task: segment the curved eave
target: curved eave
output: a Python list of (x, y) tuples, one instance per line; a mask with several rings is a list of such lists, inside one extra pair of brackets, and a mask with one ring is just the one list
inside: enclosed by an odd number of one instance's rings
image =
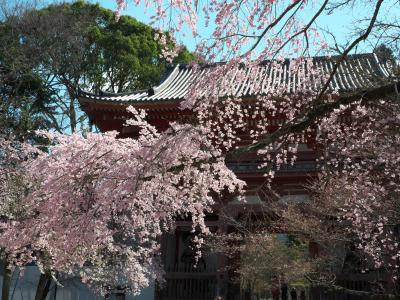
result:
[[(132, 105), (136, 108), (155, 110), (174, 110), (179, 109), (179, 104), (183, 99), (154, 100), (130, 101), (120, 101), (101, 99), (88, 98), (80, 96), (78, 99), (82, 107), (96, 110), (117, 111), (125, 111), (128, 106)], [(337, 98), (364, 97), (374, 97), (376, 98), (399, 94), (400, 90), (400, 79), (387, 81), (385, 85), (350, 92), (348, 91), (339, 91), (339, 95), (334, 97)], [(249, 102), (253, 100), (258, 96), (249, 95), (245, 95), (241, 97)], [(283, 97), (287, 95), (282, 95)]]
[[(193, 82), (205, 75), (214, 65), (202, 67), (195, 72), (190, 66), (182, 65), (176, 65), (175, 67), (169, 68), (164, 79), (159, 85), (147, 91), (139, 91), (121, 94), (103, 93), (97, 95), (89, 92), (79, 91), (79, 98), (82, 104), (93, 103), (93, 105), (109, 105), (115, 108), (131, 105), (146, 108), (177, 106), (179, 102), (183, 100)], [(337, 91), (341, 97), (352, 95), (361, 94), (384, 87), (399, 81), (399, 78), (394, 76), (388, 63), (379, 61), (375, 54), (358, 54), (348, 56), (338, 68), (329, 85), (329, 91)], [(288, 96), (294, 94), (299, 84), (297, 73), (291, 73), (288, 60), (280, 69), (271, 71), (271, 62), (266, 61), (256, 66), (246, 68), (238, 67), (239, 73), (235, 73), (232, 78), (235, 87), (234, 91), (225, 93), (223, 97), (229, 96), (252, 99), (271, 92), (276, 86), (285, 87)], [(329, 75), (332, 71), (335, 63), (340, 57), (314, 57), (314, 64), (322, 71), (322, 75)], [(243, 73), (237, 77), (240, 72)]]
[(136, 108), (148, 109), (153, 110), (163, 110), (178, 109), (179, 105), (179, 101), (174, 100), (170, 101), (118, 101), (101, 99), (85, 98), (87, 97), (78, 96), (78, 100), (80, 104), (83, 109), (95, 110), (114, 111), (125, 111), (128, 106), (132, 105)]

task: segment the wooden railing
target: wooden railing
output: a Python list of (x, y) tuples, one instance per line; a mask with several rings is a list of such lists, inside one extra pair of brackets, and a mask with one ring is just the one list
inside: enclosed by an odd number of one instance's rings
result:
[(183, 275), (182, 273), (168, 273), (167, 275), (166, 282), (163, 287), (158, 290), (157, 300), (211, 300), (215, 296), (217, 285), (216, 276), (204, 274), (194, 274), (188, 273)]
[[(314, 172), (319, 170), (318, 164), (314, 161), (298, 161), (293, 164), (294, 165), (288, 164), (280, 166), (279, 172)], [(254, 173), (261, 173), (265, 172), (265, 169), (259, 168), (260, 163), (226, 163), (229, 169), (236, 173), (247, 173), (249, 172)]]

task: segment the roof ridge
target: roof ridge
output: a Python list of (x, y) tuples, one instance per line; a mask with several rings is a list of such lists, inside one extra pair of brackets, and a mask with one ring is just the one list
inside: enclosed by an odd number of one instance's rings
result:
[[(325, 55), (306, 57), (304, 58), (318, 59), (316, 60), (331, 59), (338, 59), (342, 57), (341, 53), (335, 55)], [(376, 54), (372, 52), (369, 52), (365, 53), (355, 53), (346, 55), (347, 58), (370, 57), (372, 57)], [(180, 69), (184, 69), (192, 67), (192, 63), (178, 63), (176, 64), (170, 63), (167, 68), (175, 69), (178, 65)], [(228, 63), (225, 61), (220, 61), (216, 62), (213, 62), (201, 64), (198, 65), (202, 68), (210, 67), (214, 67), (216, 65), (222, 65)], [(264, 65), (262, 64), (268, 63), (274, 61), (280, 61), (277, 59), (265, 59), (259, 62), (259, 64)], [(282, 60), (284, 61), (289, 61), (297, 59), (298, 57), (296, 58), (286, 58)]]

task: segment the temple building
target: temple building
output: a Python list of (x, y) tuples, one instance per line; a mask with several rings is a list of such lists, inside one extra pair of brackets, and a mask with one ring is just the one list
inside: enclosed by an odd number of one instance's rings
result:
[[(78, 97), (82, 108), (88, 115), (91, 123), (103, 132), (114, 130), (118, 131), (121, 137), (134, 137), (136, 130), (123, 125), (129, 115), (126, 108), (130, 105), (147, 111), (149, 122), (161, 131), (167, 129), (170, 122), (183, 121), (193, 115), (191, 111), (179, 109), (180, 103), (188, 92), (194, 79), (202, 74), (205, 69), (213, 66), (205, 66), (195, 71), (192, 67), (185, 65), (176, 65), (168, 68), (164, 78), (159, 85), (146, 90), (116, 94), (104, 92), (96, 94), (80, 90)], [(154, 299), (165, 300), (187, 300), (191, 299), (210, 300), (217, 294), (225, 299), (239, 299), (241, 292), (231, 279), (231, 274), (223, 268), (228, 263), (226, 258), (216, 254), (206, 255), (200, 262), (197, 268), (193, 268), (193, 254), (190, 249), (190, 220), (177, 220), (175, 234), (165, 234), (162, 244), (162, 258), (166, 273), (166, 285), (163, 289), (155, 288)], [(380, 61), (375, 54), (360, 54), (348, 56), (338, 69), (330, 84), (330, 89), (338, 91), (340, 97), (359, 95), (371, 96), (380, 94), (395, 93), (393, 82), (394, 76), (391, 69), (386, 62)], [(284, 166), (276, 174), (273, 184), (283, 199), (290, 201), (307, 201), (308, 196), (304, 186), (317, 174), (316, 155), (313, 145), (305, 143), (300, 147), (296, 164)], [(240, 77), (235, 84), (234, 96), (251, 99), (278, 86), (286, 85), (289, 92), (296, 88), (296, 77), (291, 75), (286, 63), (282, 65), (282, 71), (278, 73), (272, 71), (271, 62), (267, 61), (258, 65), (254, 72), (247, 72), (248, 75)], [(256, 155), (249, 154), (228, 162), (229, 168), (235, 172), (239, 178), (247, 182), (248, 190), (245, 203), (228, 198), (224, 208), (229, 210), (234, 217), (238, 217), (244, 209), (257, 211), (263, 200), (259, 193), (252, 192), (262, 187), (265, 182), (263, 171), (259, 169)], [(220, 214), (222, 207), (216, 207), (214, 213), (206, 216), (206, 223), (213, 230), (230, 231)], [(339, 57), (316, 57), (312, 59), (323, 75), (329, 75)]]

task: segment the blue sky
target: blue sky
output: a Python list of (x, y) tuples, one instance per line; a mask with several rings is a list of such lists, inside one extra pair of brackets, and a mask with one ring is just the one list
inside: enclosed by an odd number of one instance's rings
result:
[[(340, 10), (331, 15), (324, 14), (319, 17), (317, 24), (320, 28), (328, 30), (335, 34), (338, 44), (344, 44), (352, 39), (352, 35), (357, 24), (357, 20), (365, 18), (369, 19), (373, 11), (373, 6), (376, 0), (355, 0), (354, 8), (350, 9)], [(150, 24), (150, 14), (145, 12), (145, 7), (137, 7), (133, 4), (133, 0), (126, 0), (128, 4), (127, 8), (122, 13), (133, 17), (147, 24)], [(398, 5), (397, 0), (387, 0), (381, 12), (381, 16), (389, 20), (396, 18), (399, 20), (400, 16), (400, 8), (395, 5)], [(194, 50), (197, 41), (193, 39), (189, 33), (184, 36), (177, 36), (178, 42), (183, 44), (190, 50)], [(85, 0), (94, 3), (99, 3), (104, 7), (114, 10), (116, 9), (116, 0)], [(370, 42), (361, 45), (357, 52), (368, 52), (372, 51), (374, 45)], [(204, 36), (210, 36), (212, 29), (199, 25), (199, 32)], [(303, 13), (305, 20), (310, 20), (313, 11), (308, 10)], [(41, 0), (45, 3), (50, 3), (61, 2), (62, 0)], [(329, 35), (325, 35), (330, 45), (334, 44), (332, 39)], [(310, 0), (320, 4), (321, 0)], [(68, 2), (73, 2), (73, 0), (64, 0)], [(11, 0), (12, 3), (17, 0)], [(24, 1), (31, 1), (29, 0), (21, 0)]]
[[(332, 15), (323, 14), (318, 20), (317, 25), (324, 29), (334, 33), (339, 44), (343, 44), (350, 40), (355, 27), (356, 21), (363, 18), (371, 15), (374, 1), (361, 1), (357, 0), (358, 6), (357, 4), (350, 10), (348, 9), (340, 11)], [(141, 21), (148, 24), (150, 20), (149, 15), (144, 13), (144, 7), (135, 7), (133, 3), (128, 1), (128, 7), (122, 13), (132, 16)], [(193, 50), (196, 44), (193, 38), (189, 36), (183, 37), (178, 37), (178, 40), (191, 50)], [(113, 10), (116, 8), (116, 4), (114, 0), (90, 0), (90, 2), (99, 3), (105, 7)], [(389, 3), (385, 8), (384, 15), (388, 16), (394, 14), (400, 15), (400, 7), (397, 11), (394, 7), (390, 6), (390, 0)], [(200, 26), (200, 31), (205, 35), (211, 35), (211, 29)], [(370, 51), (374, 45), (364, 44), (360, 50), (365, 51)], [(305, 18), (308, 19), (311, 17), (311, 11), (305, 11)], [(332, 38), (328, 35), (325, 36), (332, 45), (333, 43)], [(373, 4), (371, 6), (364, 4), (369, 2)]]

